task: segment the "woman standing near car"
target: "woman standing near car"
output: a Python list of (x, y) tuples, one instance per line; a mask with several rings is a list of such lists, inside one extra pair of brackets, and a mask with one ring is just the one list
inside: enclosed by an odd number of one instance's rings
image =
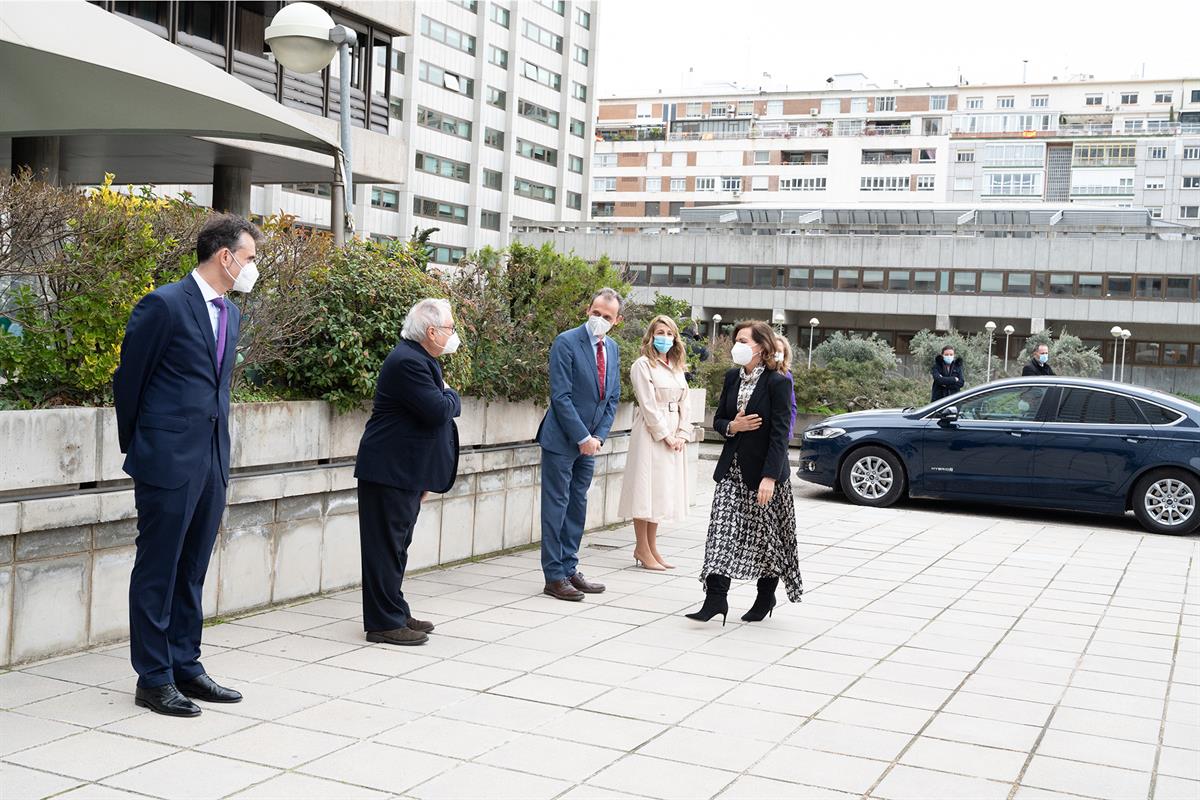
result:
[(768, 323), (748, 320), (735, 326), (732, 356), (737, 368), (727, 371), (715, 414), (714, 429), (726, 438), (714, 476), (716, 483), (701, 577), (707, 591), (702, 609), (686, 616), (703, 622), (720, 613), (724, 621), (728, 612), (727, 596), (732, 579), (757, 579), (757, 597), (751, 609), (741, 617), (743, 621), (760, 621), (773, 612), (776, 588), (782, 577), (789, 600), (799, 602), (803, 590), (798, 560), (794, 503), (789, 480), (788, 439), (794, 384), (781, 368), (776, 337)]
[(685, 518), (688, 505), (688, 488), (691, 484), (686, 446), (692, 437), (692, 428), (685, 409), (688, 387), (686, 379), (687, 351), (674, 321), (669, 316), (659, 315), (650, 322), (643, 337), (640, 357), (631, 366), (630, 375), (638, 407), (631, 432), (618, 509), (620, 517), (633, 519), (636, 539), (634, 558), (645, 569), (659, 571), (673, 568), (657, 550), (657, 528), (660, 523)]

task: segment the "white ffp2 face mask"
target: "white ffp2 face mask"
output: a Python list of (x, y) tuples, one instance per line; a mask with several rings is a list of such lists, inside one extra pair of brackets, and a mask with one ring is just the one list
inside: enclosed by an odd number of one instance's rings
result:
[[(233, 255), (231, 250), (231, 256), (234, 260), (241, 268), (237, 277), (233, 279), (233, 283), (232, 290), (242, 293), (247, 293), (251, 292), (259, 276), (259, 272), (255, 262), (252, 260), (243, 265)], [(227, 268), (226, 271), (227, 275), (232, 278)]]
[(745, 366), (753, 360), (754, 354), (753, 348), (749, 345), (743, 342), (736, 342), (731, 349), (731, 357), (734, 363), (739, 366)]
[(602, 317), (593, 315), (589, 317), (586, 324), (589, 332), (593, 337), (600, 337), (605, 335), (612, 327), (612, 323)]
[(450, 355), (456, 352), (459, 348), (461, 344), (461, 340), (457, 332), (453, 332), (447, 340), (442, 349), (441, 355)]

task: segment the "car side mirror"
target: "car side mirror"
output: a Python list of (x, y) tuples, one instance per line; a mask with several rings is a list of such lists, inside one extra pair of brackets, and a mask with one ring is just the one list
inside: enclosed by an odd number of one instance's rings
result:
[(938, 413), (939, 424), (946, 426), (956, 423), (959, 419), (959, 411), (957, 406), (951, 405), (940, 410)]

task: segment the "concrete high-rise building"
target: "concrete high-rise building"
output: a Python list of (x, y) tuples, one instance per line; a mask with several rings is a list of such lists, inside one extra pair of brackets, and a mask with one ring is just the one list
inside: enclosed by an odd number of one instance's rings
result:
[(1039, 84), (876, 88), (860, 77), (819, 91), (753, 92), (724, 90), (675, 96), (607, 98), (600, 102), (594, 159), (592, 217), (677, 218), (682, 208), (745, 203), (818, 204), (1026, 201), (1148, 208), (1153, 218), (1188, 225), (1200, 225), (1200, 78), (1111, 82), (1076, 80)]

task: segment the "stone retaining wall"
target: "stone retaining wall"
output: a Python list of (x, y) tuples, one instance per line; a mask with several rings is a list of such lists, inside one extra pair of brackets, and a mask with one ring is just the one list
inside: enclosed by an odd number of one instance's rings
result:
[[(128, 636), (127, 591), (137, 532), (132, 483), (122, 471), (112, 408), (0, 412), (0, 438), (7, 456), (0, 463), (0, 668), (123, 638)], [(205, 616), (226, 615), (360, 583), (358, 520), (353, 461), (366, 414), (339, 415), (321, 401), (235, 405), (233, 412), (232, 476), (226, 511), (205, 585)], [(434, 495), (423, 507), (410, 553), (410, 570), (434, 566), (530, 544), (540, 539), (540, 449), (533, 441), (543, 410), (534, 405), (466, 399), (459, 423), (462, 452), (456, 486), (446, 495)], [(620, 522), (616, 510), (634, 408), (624, 404), (598, 462), (589, 498), (588, 529)], [(692, 420), (704, 423), (704, 391), (693, 390)], [(689, 457), (698, 461), (698, 445), (692, 444)]]

